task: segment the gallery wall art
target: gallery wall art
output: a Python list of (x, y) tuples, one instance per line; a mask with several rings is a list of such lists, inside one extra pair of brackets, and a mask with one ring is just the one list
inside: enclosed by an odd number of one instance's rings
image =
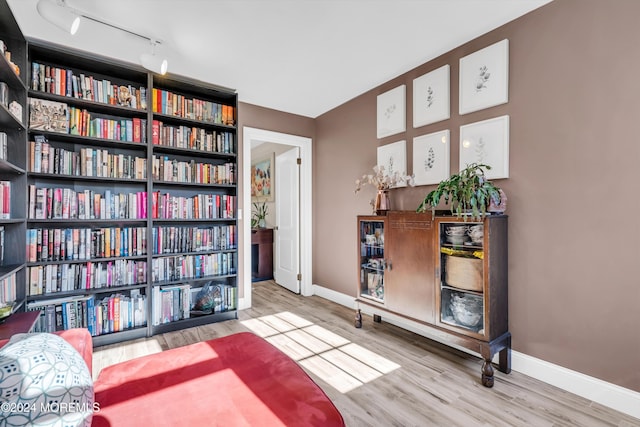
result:
[[(406, 147), (406, 141), (402, 140), (394, 143), (384, 145), (377, 148), (377, 165), (385, 167), (384, 168), (385, 175), (392, 175), (397, 172), (401, 176), (407, 176)], [(404, 187), (407, 185), (405, 181), (397, 185), (397, 187)]]
[(509, 102), (508, 101), (509, 61), (509, 42), (507, 38), (501, 41), (475, 52), (460, 59), (459, 88), (459, 114), (464, 114)]
[(460, 151), (459, 166), (461, 170), (471, 163), (487, 164), (492, 167), (485, 174), (488, 179), (509, 178), (509, 115), (498, 117), (465, 125), (460, 127)]
[(451, 118), (450, 117), (450, 68), (448, 64), (423, 75), (413, 80), (413, 127), (415, 128)]
[(377, 96), (377, 138), (381, 138), (406, 131), (406, 86), (402, 85)]
[(413, 166), (414, 182), (415, 186), (422, 185), (436, 184), (450, 177), (450, 134), (449, 130), (441, 131), (417, 137), (413, 139)]

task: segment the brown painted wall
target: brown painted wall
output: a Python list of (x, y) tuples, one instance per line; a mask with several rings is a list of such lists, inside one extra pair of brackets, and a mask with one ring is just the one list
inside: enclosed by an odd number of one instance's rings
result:
[[(355, 295), (357, 276), (355, 215), (371, 212), (367, 202), (374, 192), (369, 190), (353, 195), (354, 180), (376, 164), (376, 147), (403, 139), (407, 140), (407, 163), (411, 169), (413, 137), (444, 129), (452, 131), (451, 171), (457, 171), (459, 126), (506, 114), (510, 116), (510, 179), (496, 181), (509, 195), (509, 311), (515, 350), (640, 392), (640, 286), (638, 249), (640, 237), (638, 182), (640, 99), (640, 57), (638, 53), (640, 3), (636, 0), (557, 0), (376, 88), (317, 118), (314, 145), (314, 283), (342, 293)], [(510, 46), (510, 103), (461, 116), (458, 112), (458, 74), (460, 57), (508, 37)], [(451, 119), (414, 130), (412, 126), (412, 79), (447, 63), (451, 66)], [(376, 139), (376, 96), (401, 84), (407, 84), (407, 132), (380, 140)], [(394, 209), (413, 209), (433, 186), (393, 190)]]

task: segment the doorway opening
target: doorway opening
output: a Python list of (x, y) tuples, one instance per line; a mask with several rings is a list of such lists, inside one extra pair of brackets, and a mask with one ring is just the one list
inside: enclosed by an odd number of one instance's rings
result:
[[(244, 211), (241, 220), (241, 241), (243, 249), (240, 254), (242, 258), (242, 285), (243, 289), (242, 296), (239, 301), (239, 308), (242, 309), (251, 307), (252, 264), (251, 257), (251, 209), (252, 205), (251, 186), (252, 147), (268, 144), (284, 145), (282, 152), (289, 150), (294, 147), (298, 147), (301, 161), (300, 168), (299, 213), (299, 270), (300, 293), (304, 296), (313, 295), (312, 282), (312, 143), (311, 138), (303, 137), (244, 126), (243, 131), (243, 157), (242, 161), (243, 169), (243, 184), (242, 196)], [(279, 171), (275, 170), (276, 176)], [(274, 197), (278, 197), (277, 192)], [(273, 224), (276, 228), (278, 224)]]

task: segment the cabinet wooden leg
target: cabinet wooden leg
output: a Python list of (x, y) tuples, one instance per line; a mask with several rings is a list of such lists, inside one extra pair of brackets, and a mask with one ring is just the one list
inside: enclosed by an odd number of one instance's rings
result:
[(509, 374), (511, 371), (511, 351), (510, 346), (503, 349), (499, 352), (499, 370), (504, 373)]
[(356, 313), (355, 320), (355, 328), (361, 328), (362, 326), (362, 319), (361, 310), (359, 309), (358, 308)]
[(381, 323), (382, 319), (380, 315), (378, 315), (374, 314), (373, 317), (374, 322), (379, 323)]
[(486, 387), (493, 387), (494, 383), (494, 370), (491, 363), (491, 359), (487, 360), (485, 359), (483, 363), (482, 370), (482, 384)]

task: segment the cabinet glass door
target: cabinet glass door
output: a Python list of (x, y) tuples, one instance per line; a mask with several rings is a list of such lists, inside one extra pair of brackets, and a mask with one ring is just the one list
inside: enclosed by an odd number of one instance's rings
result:
[(439, 245), (441, 273), (440, 278), (440, 322), (481, 334), (484, 334), (484, 262), (484, 227), (482, 222), (439, 222)]
[(384, 302), (384, 272), (386, 263), (384, 257), (384, 222), (379, 220), (361, 220), (359, 226), (360, 250), (360, 296), (372, 299), (380, 302)]

